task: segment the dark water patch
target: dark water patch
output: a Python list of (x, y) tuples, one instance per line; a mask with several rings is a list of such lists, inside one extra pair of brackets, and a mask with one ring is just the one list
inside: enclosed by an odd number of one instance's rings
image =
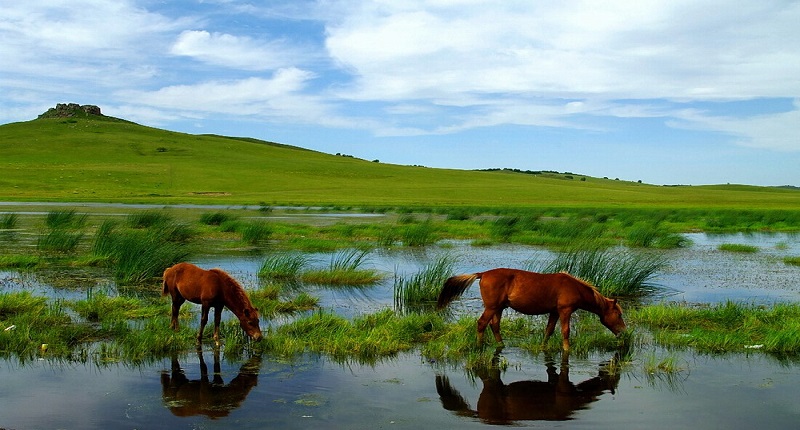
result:
[(506, 371), (466, 372), (458, 368), (442, 368), (411, 353), (371, 365), (332, 362), (322, 357), (308, 357), (291, 363), (269, 356), (229, 361), (207, 351), (136, 368), (120, 366), (59, 365), (40, 360), (21, 367), (7, 361), (0, 365), (4, 386), (0, 396), (0, 416), (5, 428), (238, 428), (242, 429), (271, 428), (479, 428), (488, 423), (563, 429), (567, 419), (569, 428), (661, 428), (667, 423), (674, 428), (793, 428), (800, 416), (795, 404), (800, 378), (796, 365), (781, 363), (764, 356), (735, 355), (720, 357), (680, 354), (679, 359), (688, 370), (670, 378), (647, 374), (636, 361), (615, 375), (604, 370), (612, 356), (596, 355), (561, 362), (560, 357), (531, 356), (510, 349), (504, 356)]

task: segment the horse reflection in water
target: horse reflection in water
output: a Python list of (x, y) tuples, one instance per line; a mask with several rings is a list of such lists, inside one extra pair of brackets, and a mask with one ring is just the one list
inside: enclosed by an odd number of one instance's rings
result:
[(516, 421), (530, 420), (559, 421), (571, 419), (575, 411), (586, 409), (602, 395), (607, 392), (614, 393), (619, 381), (619, 373), (610, 374), (605, 366), (601, 365), (598, 375), (577, 384), (570, 381), (568, 360), (562, 360), (559, 373), (552, 359), (546, 359), (547, 381), (527, 380), (507, 384), (502, 381), (499, 368), (495, 365), (474, 371), (481, 380), (483, 387), (477, 403), (477, 410), (471, 409), (470, 405), (450, 383), (445, 375), (436, 375), (436, 388), (444, 408), (462, 416), (475, 417), (489, 424), (512, 424)]
[(220, 366), (219, 349), (214, 349), (213, 379), (209, 380), (208, 369), (201, 351), (197, 351), (200, 362), (200, 379), (194, 380), (188, 379), (180, 366), (177, 357), (173, 356), (171, 366), (171, 373), (165, 371), (161, 373), (162, 397), (165, 404), (174, 415), (182, 417), (198, 415), (204, 415), (214, 419), (227, 416), (233, 410), (239, 407), (256, 384), (261, 363), (260, 355), (254, 356), (242, 365), (237, 376), (226, 385), (222, 379)]

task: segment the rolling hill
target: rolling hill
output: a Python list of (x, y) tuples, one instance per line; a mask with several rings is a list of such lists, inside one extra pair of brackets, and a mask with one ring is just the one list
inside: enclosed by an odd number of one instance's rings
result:
[(252, 204), (318, 206), (555, 206), (588, 207), (631, 206), (764, 208), (800, 208), (800, 191), (790, 189), (734, 185), (669, 187), (556, 173), (528, 174), (504, 170), (490, 171), (473, 171), (394, 165), (323, 153), (292, 146), (248, 138), (186, 134), (147, 127), (117, 118), (81, 111), (69, 116), (44, 114), (35, 120), (0, 125), (0, 199), (11, 201), (66, 201), (83, 202)]

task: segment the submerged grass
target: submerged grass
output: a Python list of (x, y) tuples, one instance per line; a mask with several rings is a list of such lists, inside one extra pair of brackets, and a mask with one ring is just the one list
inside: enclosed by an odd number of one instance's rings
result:
[(739, 253), (757, 253), (760, 249), (756, 246), (742, 244), (726, 243), (725, 244), (721, 244), (716, 248), (721, 251)]

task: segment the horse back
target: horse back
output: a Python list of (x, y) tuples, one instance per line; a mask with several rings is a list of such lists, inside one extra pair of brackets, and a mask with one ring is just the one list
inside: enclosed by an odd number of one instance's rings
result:
[(164, 294), (179, 295), (191, 302), (199, 303), (205, 300), (212, 300), (220, 295), (222, 284), (219, 278), (219, 274), (211, 270), (206, 270), (190, 263), (183, 262), (166, 269), (163, 276), (164, 280)]
[(482, 274), (480, 286), (485, 305), (492, 304), (499, 307), (510, 307), (520, 312), (533, 315), (549, 313), (566, 306), (573, 307), (580, 298), (580, 292), (573, 278), (567, 273), (540, 273), (508, 268), (499, 268), (487, 271)]

